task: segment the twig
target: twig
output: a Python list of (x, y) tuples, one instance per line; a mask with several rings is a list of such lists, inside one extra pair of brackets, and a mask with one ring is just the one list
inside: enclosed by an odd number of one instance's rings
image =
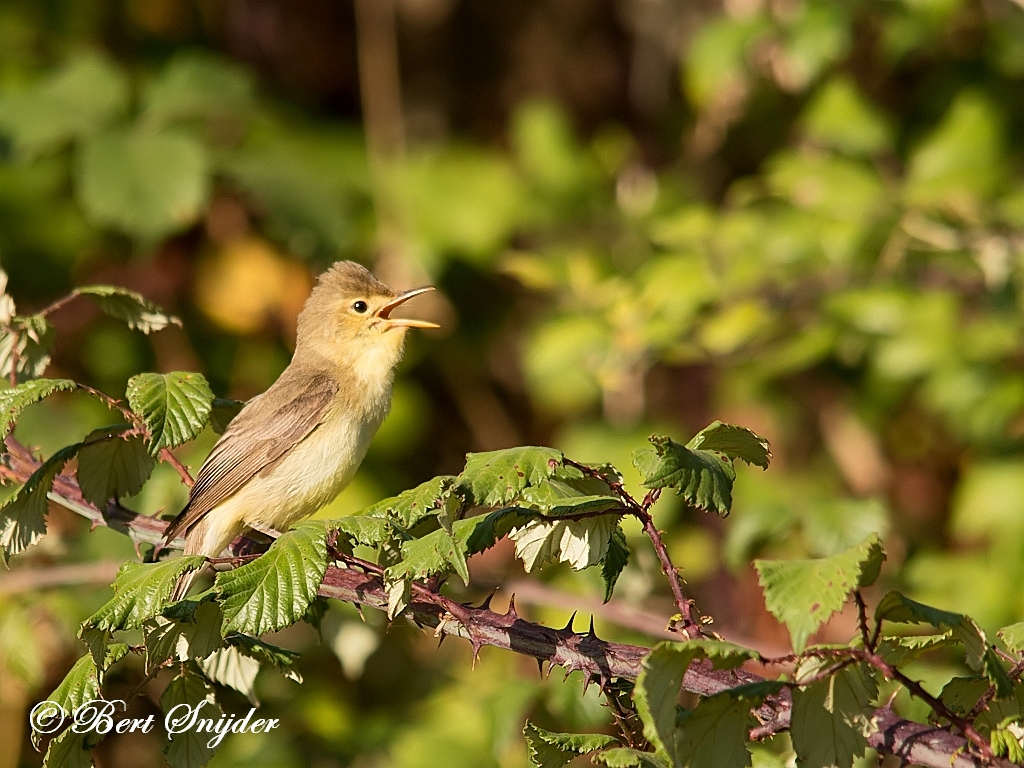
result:
[(75, 586), (85, 584), (108, 584), (114, 579), (121, 564), (119, 561), (101, 561), (99, 562), (16, 570), (0, 574), (0, 595), (33, 591), (57, 587)]
[(590, 476), (602, 480), (623, 503), (628, 512), (640, 521), (646, 534), (651, 541), (663, 572), (668, 580), (675, 604), (682, 619), (681, 631), (693, 639), (701, 635), (700, 625), (694, 616), (693, 604), (684, 593), (678, 571), (672, 562), (660, 532), (655, 525), (650, 509), (660, 496), (660, 489), (653, 489), (647, 493), (642, 503), (638, 503), (634, 497), (626, 490), (622, 483), (611, 479), (592, 467), (569, 459), (564, 459), (565, 464), (573, 467)]

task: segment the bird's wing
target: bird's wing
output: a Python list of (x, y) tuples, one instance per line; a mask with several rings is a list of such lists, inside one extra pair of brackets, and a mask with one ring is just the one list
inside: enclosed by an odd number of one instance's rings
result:
[(270, 468), (316, 428), (335, 398), (339, 386), (333, 378), (322, 373), (301, 372), (288, 368), (269, 390), (250, 401), (232, 421), (203, 464), (192, 488), (186, 506), (165, 530), (165, 542), (170, 542), (182, 532), (187, 532), (207, 513), (229, 498), (256, 475)]

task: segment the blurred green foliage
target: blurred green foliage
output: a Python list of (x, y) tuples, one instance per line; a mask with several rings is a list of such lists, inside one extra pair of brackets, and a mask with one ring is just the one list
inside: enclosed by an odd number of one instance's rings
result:
[[(390, 417), (354, 485), (323, 514), (336, 517), (460, 465), (464, 452), (528, 442), (558, 446), (577, 458), (629, 466), (628, 455), (653, 429), (688, 434), (714, 418), (750, 425), (770, 439), (778, 460), (769, 473), (747, 472), (725, 524), (668, 510), (660, 521), (701, 608), (721, 630), (774, 649), (787, 639), (767, 630), (751, 558), (834, 554), (879, 531), (890, 555), (880, 581), (995, 628), (1024, 618), (1024, 327), (1024, 178), (1016, 138), (1024, 128), (1024, 11), (1010, 2), (839, 0), (726, 3), (724, 9), (673, 15), (680, 39), (665, 31), (675, 91), (655, 116), (609, 108), (597, 122), (571, 99), (517, 98), (498, 127), (415, 141), (383, 171), (368, 160), (359, 124), (284, 88), (263, 67), (229, 59), (219, 25), (187, 1), (163, 1), (169, 23), (142, 3), (9, 2), (0, 11), (0, 256), (20, 309), (39, 309), (77, 284), (125, 284), (182, 316), (185, 325), (144, 338), (75, 304), (52, 315), (59, 334), (51, 370), (122, 396), (129, 377), (143, 370), (202, 370), (218, 396), (246, 398), (265, 388), (282, 368), (310, 275), (340, 256), (373, 262), (382, 239), (388, 281), (432, 281), (443, 290), (445, 337), (412, 342)], [(265, 711), (285, 724), (270, 737), (228, 740), (213, 764), (417, 766), (444, 752), (452, 765), (523, 766), (522, 719), (561, 731), (597, 729), (610, 718), (574, 681), (540, 680), (517, 659), (487, 652), (471, 673), (467, 647), (428, 651), (419, 635), (370, 615), (359, 660), (341, 636), (364, 630), (345, 607), (331, 607), (322, 639), (291, 629), (277, 642), (304, 650), (306, 685), (260, 678)], [(0, 742), (23, 743), (23, 708), (50, 689), (80, 652), (73, 627), (106, 599), (91, 587), (0, 595), (0, 682), (21, 693), (0, 700)], [(103, 407), (69, 394), (27, 411), (17, 435), (46, 454), (110, 422)], [(16, 567), (126, 558), (124, 540), (55, 516), (58, 533)], [(620, 579), (620, 598), (662, 616), (671, 612), (654, 563), (637, 556)], [(174, 472), (161, 466), (133, 505), (146, 512), (177, 511), (186, 495)], [(601, 595), (600, 575), (551, 570), (546, 590)], [(505, 551), (474, 566), (476, 582), (508, 583), (521, 575)], [(922, 661), (920, 675), (936, 693), (957, 672), (939, 652)], [(536, 619), (563, 623), (570, 610), (557, 600), (529, 607)], [(216, 436), (207, 434), (179, 454), (196, 467)], [(601, 614), (601, 636), (642, 639)], [(463, 2), (454, 2), (446, 24), (465, 24)], [(39, 764), (25, 745), (19, 761), (0, 765)], [(635, 49), (657, 44), (636, 33)], [(139, 755), (159, 746), (132, 742)]]

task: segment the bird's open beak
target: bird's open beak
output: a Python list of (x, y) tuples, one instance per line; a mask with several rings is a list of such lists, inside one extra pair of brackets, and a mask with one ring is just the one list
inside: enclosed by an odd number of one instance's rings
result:
[(377, 317), (388, 322), (390, 327), (402, 327), (426, 329), (439, 328), (439, 325), (428, 321), (403, 318), (391, 318), (390, 313), (396, 308), (415, 296), (434, 290), (432, 285), (405, 291), (377, 311)]

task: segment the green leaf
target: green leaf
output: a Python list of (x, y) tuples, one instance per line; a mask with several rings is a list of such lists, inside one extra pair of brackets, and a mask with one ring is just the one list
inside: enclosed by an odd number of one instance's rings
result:
[(124, 288), (106, 285), (78, 287), (73, 293), (91, 299), (107, 315), (123, 321), (131, 328), (147, 334), (164, 328), (171, 324), (181, 326), (180, 319), (167, 313), (138, 293)]
[(42, 314), (23, 317), (15, 317), (6, 323), (6, 327), (0, 335), (0, 374), (4, 381), (8, 381), (12, 372), (20, 379), (28, 378), (33, 379), (41, 376), (49, 365), (51, 350), (56, 339), (56, 333), (47, 319)]
[(421, 579), (436, 574), (453, 570), (468, 586), (469, 574), (465, 556), (465, 541), (456, 539), (451, 533), (442, 528), (424, 536), (403, 542), (401, 546), (401, 560), (386, 570), (386, 580), (391, 581), (396, 580)]
[(74, 444), (57, 451), (32, 474), (24, 485), (0, 507), (0, 557), (6, 565), (10, 558), (38, 542), (46, 533), (46, 517), (48, 509), (48, 496), (56, 477), (79, 449), (80, 444)]
[(662, 758), (653, 753), (643, 752), (631, 748), (617, 747), (596, 753), (593, 757), (593, 761), (604, 765), (608, 768), (668, 768), (668, 763)]
[(143, 97), (142, 121), (148, 125), (162, 125), (174, 120), (236, 116), (251, 104), (254, 88), (251, 76), (243, 68), (206, 54), (189, 52), (176, 55), (149, 85)]
[(524, 728), (524, 736), (527, 744), (529, 764), (533, 768), (560, 768), (578, 756), (583, 755), (618, 744), (616, 738), (602, 734), (587, 734), (555, 733), (544, 730), (527, 721)]
[(915, 660), (924, 654), (936, 649), (951, 645), (956, 642), (951, 630), (941, 634), (906, 636), (898, 636), (882, 637), (878, 644), (878, 653), (886, 662), (894, 666), (900, 666), (910, 661)]
[(702, 450), (725, 454), (731, 460), (741, 460), (764, 469), (768, 468), (772, 456), (767, 440), (747, 428), (715, 421), (692, 438), (686, 447), (692, 450)]
[(187, 134), (168, 131), (148, 132), (123, 128), (113, 128), (87, 138), (82, 146), (76, 171), (78, 195), (85, 213), (95, 224), (115, 227), (129, 235), (153, 242), (193, 224), (206, 206), (209, 184), (206, 152), (201, 142)]
[(680, 650), (675, 643), (660, 643), (641, 661), (641, 672), (637, 678), (634, 690), (634, 701), (643, 724), (644, 735), (660, 757), (675, 765), (674, 752), (674, 737), (677, 713), (677, 703), (684, 674), (691, 663), (702, 655), (699, 649)]
[(536, 510), (550, 517), (555, 517), (595, 512), (622, 507), (622, 503), (617, 497), (610, 495), (610, 489), (605, 483), (589, 478), (585, 480), (563, 480), (552, 478), (524, 490), (519, 501), (520, 505)]
[(789, 629), (794, 649), (799, 653), (803, 650), (809, 637), (840, 608), (854, 590), (868, 586), (876, 579), (885, 556), (877, 534), (872, 534), (861, 543), (832, 557), (814, 560), (771, 561), (763, 560), (755, 561), (768, 610)]
[(147, 451), (144, 439), (137, 435), (124, 435), (129, 428), (126, 424), (93, 431), (87, 436), (78, 452), (77, 480), (84, 497), (99, 509), (104, 509), (108, 499), (134, 495), (139, 492), (155, 467), (155, 461)]
[(580, 519), (547, 519), (533, 520), (512, 531), (509, 536), (515, 543), (517, 556), (521, 559), (528, 573), (548, 563), (567, 562), (573, 569), (578, 570), (597, 564), (606, 557), (612, 535), (618, 525), (618, 517), (612, 514), (595, 517)]
[(572, 476), (581, 476), (578, 471), (574, 472), (564, 466), (564, 456), (560, 451), (543, 447), (520, 447), (481, 453), (468, 454), (465, 469), (456, 481), (464, 489), (475, 504), (482, 506), (497, 506), (511, 503), (528, 487), (536, 485), (560, 472)]
[(851, 768), (855, 758), (863, 754), (867, 746), (867, 737), (873, 729), (872, 720), (873, 706), (872, 701), (877, 694), (877, 687), (871, 675), (859, 664), (848, 666), (821, 680), (793, 691), (793, 702), (791, 734), (799, 765), (814, 768), (829, 766), (840, 768)]
[(173, 372), (168, 374), (146, 373), (131, 377), (127, 387), (127, 397), (132, 410), (141, 416), (150, 433), (150, 451), (155, 454), (164, 447), (173, 448), (193, 439), (201, 433), (206, 424), (211, 408), (213, 397), (206, 380), (200, 373)]
[(732, 501), (732, 488), (735, 477), (735, 471), (730, 461), (710, 451), (689, 449), (666, 437), (653, 436), (649, 439), (653, 447), (636, 449), (633, 454), (633, 463), (640, 473), (647, 488), (672, 488), (693, 507), (725, 516), (730, 512)]
[(76, 58), (33, 87), (21, 92), (4, 94), (0, 101), (0, 130), (12, 137), (16, 152), (28, 158), (58, 146), (69, 139), (90, 135), (128, 106), (128, 81), (122, 70), (107, 59), (94, 54), (87, 54)]
[(212, 401), (212, 405), (209, 417), (210, 427), (218, 434), (223, 434), (232, 420), (233, 420), (246, 404), (242, 401), (220, 398), (216, 398)]
[(964, 647), (967, 664), (975, 671), (984, 672), (996, 686), (998, 697), (1009, 696), (1013, 690), (1013, 684), (993, 649), (989, 646), (985, 634), (971, 618), (965, 615), (942, 610), (916, 602), (896, 591), (890, 591), (880, 602), (876, 608), (875, 615), (876, 622), (887, 621), (898, 623), (925, 623), (951, 630), (954, 636)]
[(155, 617), (144, 624), (144, 642), (146, 650), (146, 670), (150, 671), (168, 659), (183, 661), (206, 658), (224, 644), (221, 629), (223, 618), (219, 606), (210, 599), (198, 604), (189, 621), (181, 621), (160, 616)]
[(76, 388), (76, 382), (66, 379), (36, 379), (20, 384), (12, 389), (0, 390), (0, 442), (6, 439), (11, 433), (22, 412), (25, 408), (42, 400), (56, 392), (72, 390)]
[(606, 603), (611, 599), (615, 585), (621, 573), (629, 562), (630, 550), (621, 525), (617, 524), (609, 537), (607, 551), (602, 563), (602, 575), (605, 585), (604, 603)]
[(350, 544), (359, 544), (369, 546), (377, 546), (392, 535), (391, 521), (385, 518), (373, 517), (362, 514), (358, 514), (347, 517), (330, 520), (326, 524), (329, 529), (338, 531), (339, 535), (348, 540)]
[(684, 641), (664, 641), (658, 646), (693, 659), (705, 658), (711, 661), (713, 667), (718, 670), (731, 669), (738, 667), (747, 661), (759, 658), (757, 652), (729, 642), (709, 639), (697, 639)]
[(1017, 623), (998, 630), (997, 635), (1006, 645), (1011, 651), (1020, 652), (1024, 649), (1024, 622)]
[(682, 720), (675, 734), (675, 751), (677, 764), (693, 768), (745, 768), (751, 764), (751, 756), (746, 747), (751, 718), (751, 708), (760, 703), (760, 697), (752, 698), (726, 691), (704, 699)]
[[(54, 705), (57, 711), (68, 717), (73, 716), (75, 711), (86, 702), (100, 698), (100, 691), (102, 683), (102, 672), (97, 666), (91, 654), (86, 654), (75, 663), (58, 686), (46, 699)], [(107, 647), (104, 657), (103, 670), (107, 669), (126, 655), (128, 651), (128, 645), (117, 643)], [(41, 734), (33, 728), (32, 737), (33, 744), (38, 748)]]
[(466, 552), (470, 555), (480, 553), (493, 546), (500, 539), (507, 535), (514, 528), (522, 525), (536, 516), (532, 512), (515, 507), (511, 507), (493, 511), (487, 514), (460, 521), (453, 526), (456, 536), (465, 535), (466, 545)]
[(114, 583), (114, 596), (83, 623), (83, 629), (93, 629), (105, 632), (140, 628), (147, 621), (159, 615), (170, 601), (170, 596), (178, 577), (185, 573), (196, 570), (205, 564), (205, 558), (197, 555), (176, 558), (154, 563), (125, 562), (120, 568)]
[(165, 723), (170, 725), (169, 738), (163, 752), (171, 768), (202, 768), (214, 754), (215, 750), (209, 743), (216, 734), (201, 732), (190, 725), (190, 717), (195, 711), (199, 718), (217, 720), (222, 712), (217, 704), (213, 688), (199, 676), (186, 670), (171, 680), (161, 697), (160, 704), (165, 716)]
[(219, 573), (213, 587), (221, 599), (221, 607), (226, 620), (222, 631), (258, 635), (281, 629), (300, 620), (309, 605), (316, 597), (327, 567), (326, 528), (322, 522), (310, 522), (298, 526), (276, 539), (266, 553), (239, 568)]
[(218, 649), (207, 657), (198, 661), (198, 666), (209, 680), (233, 689), (244, 695), (254, 707), (260, 704), (255, 692), (255, 681), (261, 667), (258, 661), (242, 654), (237, 648), (225, 646)]
[(293, 667), (294, 663), (300, 658), (300, 654), (284, 649), (248, 635), (233, 633), (225, 637), (225, 642), (230, 646), (237, 649), (241, 654), (258, 662), (262, 665), (272, 667), (280, 672), (288, 679), (301, 683), (303, 678)]
[(97, 738), (94, 733), (75, 733), (69, 728), (50, 742), (43, 763), (44, 768), (93, 768), (94, 764), (91, 756), (90, 743)]
[(364, 510), (361, 515), (392, 520), (402, 528), (408, 530), (425, 518), (437, 515), (443, 508), (447, 499), (451, 496), (455, 488), (453, 476), (437, 476), (414, 488), (407, 490), (396, 496), (381, 501)]

